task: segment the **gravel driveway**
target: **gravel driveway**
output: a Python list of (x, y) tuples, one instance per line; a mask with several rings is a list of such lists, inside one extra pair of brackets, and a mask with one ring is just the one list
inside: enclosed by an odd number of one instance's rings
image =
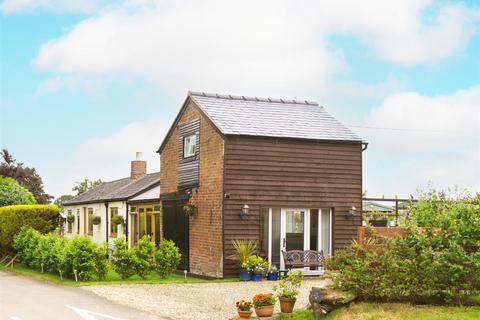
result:
[[(272, 292), (272, 285), (276, 282), (263, 281), (261, 282), (229, 282), (186, 284), (142, 284), (86, 286), (82, 288), (112, 301), (155, 314), (161, 319), (210, 320), (217, 319), (221, 320), (230, 319), (236, 316), (235, 302), (240, 299), (251, 299), (254, 294)], [(312, 286), (325, 286), (327, 281), (316, 279), (304, 279), (295, 308), (302, 308), (307, 306), (309, 292)], [(280, 312), (278, 300), (274, 312)]]

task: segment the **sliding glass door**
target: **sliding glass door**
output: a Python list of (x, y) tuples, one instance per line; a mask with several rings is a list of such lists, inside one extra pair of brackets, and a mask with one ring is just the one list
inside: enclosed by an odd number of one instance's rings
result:
[[(261, 250), (264, 256), (267, 257), (270, 263), (284, 269), (285, 265), (283, 259), (282, 251), (297, 250), (323, 250), (325, 255), (331, 255), (332, 219), (332, 213), (330, 208), (314, 208), (310, 209), (282, 208), (263, 208), (261, 212)], [(317, 270), (304, 270), (311, 273)]]

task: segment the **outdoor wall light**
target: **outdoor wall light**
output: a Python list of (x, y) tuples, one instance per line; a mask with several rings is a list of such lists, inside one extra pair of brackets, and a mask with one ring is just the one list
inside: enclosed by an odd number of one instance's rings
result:
[(244, 220), (248, 218), (249, 212), (249, 206), (246, 204), (245, 203), (243, 207), (242, 207), (240, 216), (242, 220)]
[(356, 208), (357, 207), (353, 206), (349, 209), (347, 216), (347, 218), (350, 218), (356, 216)]

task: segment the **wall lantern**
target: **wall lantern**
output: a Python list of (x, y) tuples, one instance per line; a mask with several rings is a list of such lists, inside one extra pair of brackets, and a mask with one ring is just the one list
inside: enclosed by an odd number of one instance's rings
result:
[(246, 204), (245, 203), (243, 207), (242, 207), (240, 216), (242, 220), (244, 220), (248, 218), (249, 212), (249, 206)]
[(351, 218), (355, 216), (356, 216), (356, 208), (357, 207), (353, 206), (349, 209), (347, 216), (347, 218)]

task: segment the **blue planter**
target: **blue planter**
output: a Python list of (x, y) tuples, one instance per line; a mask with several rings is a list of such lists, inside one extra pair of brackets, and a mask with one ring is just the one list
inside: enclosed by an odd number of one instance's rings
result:
[(267, 276), (267, 280), (271, 281), (275, 281), (278, 280), (278, 273), (268, 273)]
[(248, 269), (242, 268), (240, 268), (239, 275), (241, 281), (249, 281), (251, 277), (250, 278), (250, 273)]
[(261, 281), (262, 279), (262, 275), (260, 274), (254, 274), (252, 273), (251, 277), (252, 281)]

